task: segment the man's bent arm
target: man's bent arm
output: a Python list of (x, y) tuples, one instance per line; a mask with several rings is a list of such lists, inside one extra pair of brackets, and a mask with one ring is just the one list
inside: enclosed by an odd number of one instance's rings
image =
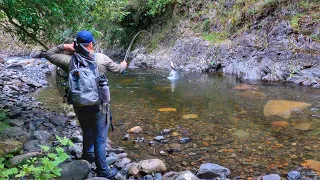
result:
[(69, 64), (72, 56), (70, 55), (62, 54), (62, 53), (64, 50), (64, 44), (61, 44), (49, 50), (42, 53), (42, 57), (46, 58), (49, 61), (55, 65), (59, 67), (68, 72), (69, 68)]
[(122, 73), (126, 68), (127, 64), (123, 64), (123, 63), (118, 64), (111, 60), (108, 56), (104, 55), (104, 60), (105, 64), (104, 62), (105, 68), (109, 71), (110, 71), (114, 73)]

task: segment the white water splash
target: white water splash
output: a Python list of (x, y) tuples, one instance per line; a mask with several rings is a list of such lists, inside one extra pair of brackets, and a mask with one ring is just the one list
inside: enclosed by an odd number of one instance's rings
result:
[(167, 78), (167, 79), (172, 80), (178, 79), (179, 78), (178, 73), (177, 71), (173, 70), (172, 69), (168, 77)]

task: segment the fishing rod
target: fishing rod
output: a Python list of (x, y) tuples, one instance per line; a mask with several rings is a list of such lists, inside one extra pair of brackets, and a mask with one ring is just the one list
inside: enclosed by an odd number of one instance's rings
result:
[(151, 34), (145, 30), (142, 30), (140, 31), (135, 35), (131, 41), (129, 46), (126, 52), (125, 56), (124, 61), (127, 61), (127, 59), (129, 55), (131, 48), (133, 44), (133, 43), (138, 35), (143, 32), (148, 33), (146, 34)]

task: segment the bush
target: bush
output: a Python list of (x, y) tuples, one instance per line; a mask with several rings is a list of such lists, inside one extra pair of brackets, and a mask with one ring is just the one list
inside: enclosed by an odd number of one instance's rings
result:
[(69, 146), (73, 146), (73, 144), (67, 137), (61, 138), (57, 136), (56, 137), (60, 144), (59, 146), (52, 148), (45, 146), (41, 146), (42, 150), (42, 156), (40, 157), (31, 158), (26, 161), (22, 163), (17, 167), (9, 168), (8, 164), (9, 160), (8, 157), (11, 158), (12, 156), (1, 157), (0, 160), (1, 165), (0, 166), (0, 179), (8, 179), (19, 178), (24, 177), (28, 179), (51, 179), (56, 177), (61, 176), (61, 171), (62, 169), (57, 166), (66, 161), (70, 156), (64, 151), (63, 147)]

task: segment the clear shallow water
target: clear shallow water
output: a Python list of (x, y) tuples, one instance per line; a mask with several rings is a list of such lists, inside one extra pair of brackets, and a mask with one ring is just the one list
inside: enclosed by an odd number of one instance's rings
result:
[[(246, 90), (234, 90), (233, 88), (241, 83), (233, 77), (219, 75), (195, 74), (191, 73), (187, 74), (179, 73), (179, 79), (171, 80), (167, 78), (169, 71), (148, 70), (130, 70), (125, 73), (125, 76), (108, 74), (111, 90), (112, 108), (116, 130), (109, 135), (115, 146), (121, 146), (125, 148), (131, 158), (136, 161), (153, 157), (165, 160), (170, 170), (198, 169), (201, 164), (207, 162), (219, 164), (232, 170), (231, 176), (242, 175), (246, 177), (258, 176), (259, 173), (276, 173), (283, 174), (298, 167), (307, 159), (320, 160), (320, 118), (313, 115), (320, 115), (319, 111), (312, 112), (310, 108), (320, 108), (320, 90), (308, 88), (290, 84), (254, 82), (249, 82), (260, 92), (264, 94), (262, 100), (241, 94)], [(264, 106), (270, 100), (286, 100), (306, 102), (313, 105), (302, 111), (296, 111), (291, 118), (285, 119), (278, 117), (265, 117), (263, 113)], [(39, 101), (44, 102), (45, 106), (52, 110), (61, 111), (61, 99), (55, 86), (42, 90), (35, 94)], [(158, 142), (151, 146), (147, 143), (160, 133), (164, 129), (171, 129), (179, 135), (175, 136), (166, 136), (167, 143)], [(126, 131), (135, 126), (141, 126), (144, 130), (137, 135), (131, 135), (131, 140), (123, 142), (122, 137)], [(192, 139), (192, 143), (181, 144), (180, 151), (171, 153), (167, 152), (176, 144), (181, 137), (187, 137)], [(294, 125), (300, 123), (311, 123), (311, 129), (305, 131), (294, 129)], [(289, 127), (273, 127), (271, 122), (282, 120), (289, 122)], [(198, 119), (182, 119), (185, 114), (198, 114)], [(176, 108), (177, 112), (159, 112), (158, 108)], [(137, 143), (132, 141), (143, 138), (147, 142)], [(167, 153), (160, 155), (160, 150)]]

